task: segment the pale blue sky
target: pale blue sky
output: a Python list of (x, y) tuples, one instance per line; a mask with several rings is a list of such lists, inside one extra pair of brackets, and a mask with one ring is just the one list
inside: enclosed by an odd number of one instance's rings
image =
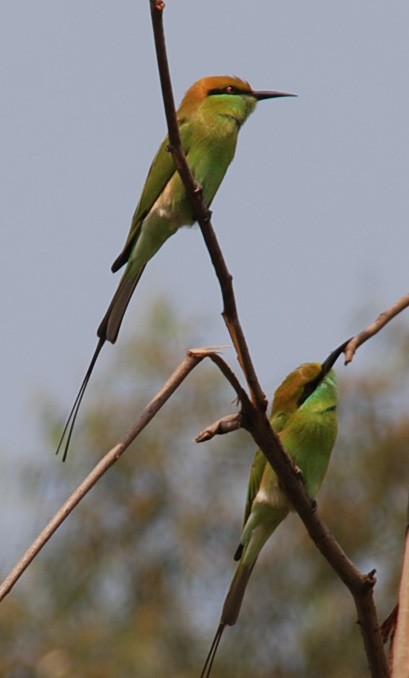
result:
[[(298, 98), (262, 102), (241, 132), (236, 158), (213, 205), (213, 222), (233, 276), (240, 315), (262, 383), (269, 394), (285, 373), (300, 362), (324, 358), (338, 343), (373, 319), (374, 315), (407, 291), (409, 190), (409, 78), (409, 2), (402, 0), (387, 3), (375, 0), (243, 2), (228, 0), (169, 0), (164, 18), (176, 101), (194, 80), (205, 75), (231, 73), (249, 80), (255, 89), (278, 89), (298, 93)], [(0, 29), (1, 124), (0, 129), (1, 213), (2, 231), (0, 297), (2, 313), (2, 430), (0, 442), (10, 460), (21, 454), (53, 454), (42, 446), (33, 395), (40, 389), (54, 394), (63, 411), (68, 411), (96, 343), (95, 332), (118, 282), (109, 267), (122, 248), (150, 161), (166, 131), (147, 2), (24, 0), (3, 2)], [(105, 347), (99, 368), (107, 365), (154, 295), (166, 292), (185, 316), (201, 310), (215, 322), (197, 330), (197, 344), (224, 344), (228, 340), (220, 315), (221, 297), (198, 229), (180, 231), (149, 265), (132, 301), (117, 345)], [(362, 360), (370, 360), (374, 341), (361, 351)]]

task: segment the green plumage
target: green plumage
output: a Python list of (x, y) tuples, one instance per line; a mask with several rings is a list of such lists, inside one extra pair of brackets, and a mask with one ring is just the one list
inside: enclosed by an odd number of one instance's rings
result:
[[(125, 313), (133, 293), (146, 265), (162, 246), (166, 240), (182, 226), (191, 226), (196, 220), (171, 154), (168, 150), (169, 141), (166, 137), (153, 161), (132, 220), (130, 231), (124, 247), (112, 266), (113, 273), (126, 265), (117, 289), (104, 317), (97, 330), (99, 341), (69, 416), (58, 447), (58, 452), (67, 434), (63, 458), (65, 459), (77, 414), (86, 388), (96, 362), (105, 341), (115, 343)], [(278, 92), (254, 92), (247, 82), (231, 76), (211, 76), (197, 81), (187, 92), (177, 113), (181, 139), (186, 157), (196, 181), (201, 185), (205, 204), (209, 207), (235, 154), (239, 129), (253, 110), (259, 100), (290, 95)]]
[[(143, 192), (132, 221), (131, 229), (123, 250), (112, 266), (114, 272), (127, 262), (127, 266), (116, 293), (98, 330), (98, 336), (114, 343), (117, 337), (122, 319), (134, 289), (145, 266), (169, 237), (182, 226), (192, 226), (195, 220), (190, 202), (187, 197), (182, 181), (176, 169), (172, 155), (168, 152), (169, 141), (166, 137), (155, 157), (148, 175)], [(256, 99), (251, 96), (218, 95), (204, 100), (203, 104), (188, 116), (179, 113), (178, 119), (181, 139), (188, 163), (195, 178), (202, 187), (204, 203), (209, 207), (235, 154), (239, 129), (256, 105)]]
[[(270, 420), (273, 427), (278, 434), (286, 452), (301, 471), (306, 490), (311, 497), (315, 497), (323, 481), (337, 434), (337, 385), (335, 373), (331, 370), (334, 352), (329, 362), (304, 364), (287, 376), (275, 393)], [(209, 676), (215, 655), (225, 626), (236, 624), (247, 584), (259, 554), (266, 541), (291, 510), (291, 505), (281, 489), (276, 474), (260, 449), (256, 451), (251, 470), (244, 519), (244, 526), (235, 558), (240, 561), (225, 600), (219, 625), (201, 676)]]

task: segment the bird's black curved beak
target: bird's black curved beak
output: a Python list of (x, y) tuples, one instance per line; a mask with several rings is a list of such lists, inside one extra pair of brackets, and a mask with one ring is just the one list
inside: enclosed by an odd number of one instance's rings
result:
[(331, 353), (324, 361), (321, 366), (321, 370), (315, 379), (308, 383), (304, 389), (302, 396), (297, 403), (300, 405), (311, 395), (328, 374), (338, 358), (342, 353), (345, 349), (351, 339), (348, 339)]
[(253, 91), (253, 96), (259, 101), (266, 99), (282, 97), (295, 97), (298, 95), (289, 93), (274, 91)]
[(329, 372), (335, 363), (338, 358), (344, 351), (350, 341), (351, 341), (352, 337), (342, 343), (338, 348), (337, 348), (326, 358), (322, 364), (322, 372), (320, 376), (321, 381)]

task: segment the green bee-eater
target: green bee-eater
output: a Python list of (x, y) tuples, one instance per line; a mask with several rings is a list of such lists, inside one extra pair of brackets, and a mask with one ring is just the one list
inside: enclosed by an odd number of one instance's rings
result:
[[(113, 273), (126, 264), (126, 267), (110, 305), (97, 331), (98, 343), (65, 427), (57, 452), (68, 432), (63, 459), (65, 459), (78, 410), (87, 385), (99, 354), (105, 342), (115, 343), (129, 301), (146, 265), (168, 238), (182, 226), (191, 226), (196, 220), (168, 147), (169, 141), (166, 137), (152, 163), (138, 204), (133, 217), (129, 234), (124, 247), (112, 266)], [(294, 95), (272, 91), (254, 91), (247, 82), (231, 76), (210, 76), (197, 81), (187, 92), (177, 112), (177, 116), (183, 148), (196, 181), (202, 186), (204, 203), (209, 207), (234, 156), (239, 130), (260, 100)]]
[[(337, 383), (335, 373), (330, 369), (346, 346), (346, 342), (332, 353), (323, 363), (307, 363), (290, 373), (276, 390), (273, 401), (270, 421), (288, 455), (300, 470), (306, 490), (314, 498), (324, 478), (337, 434)], [(260, 551), (270, 536), (291, 511), (291, 505), (281, 488), (276, 474), (259, 448), (255, 455), (250, 474), (242, 535), (234, 559), (240, 561), (225, 599), (220, 622), (202, 672), (202, 678), (209, 676), (219, 643), (225, 627), (234, 625), (237, 620), (246, 588)]]

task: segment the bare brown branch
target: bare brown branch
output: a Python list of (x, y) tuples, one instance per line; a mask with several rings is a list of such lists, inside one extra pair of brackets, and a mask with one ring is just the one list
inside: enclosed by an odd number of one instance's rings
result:
[(345, 350), (345, 365), (349, 364), (352, 360), (357, 349), (359, 347), (365, 342), (376, 334), (397, 315), (409, 306), (409, 294), (404, 296), (389, 308), (379, 314), (375, 321), (362, 331), (349, 342)]
[(218, 420), (199, 433), (195, 440), (198, 443), (206, 442), (217, 435), (223, 435), (239, 429), (242, 427), (242, 418), (239, 412), (235, 414), (228, 415)]
[(142, 411), (134, 425), (103, 458), (94, 468), (67, 500), (35, 540), (0, 586), (0, 601), (7, 595), (36, 556), (62, 523), (96, 483), (119, 458), (151, 420), (194, 368), (206, 357), (212, 355), (212, 349), (201, 348), (191, 350), (151, 401)]

